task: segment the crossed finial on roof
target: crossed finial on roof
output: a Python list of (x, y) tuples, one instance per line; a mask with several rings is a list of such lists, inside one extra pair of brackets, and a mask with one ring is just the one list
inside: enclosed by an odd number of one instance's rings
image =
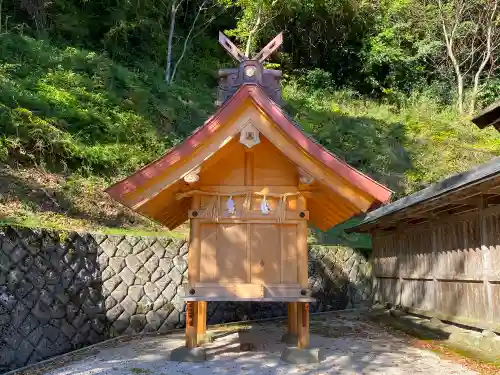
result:
[(266, 59), (282, 45), (283, 41), (283, 34), (282, 32), (279, 34), (270, 42), (257, 54), (251, 58), (251, 59), (242, 52), (232, 42), (223, 32), (219, 32), (219, 42), (230, 55), (239, 62), (242, 62), (248, 60), (253, 60), (257, 61), (262, 64)]

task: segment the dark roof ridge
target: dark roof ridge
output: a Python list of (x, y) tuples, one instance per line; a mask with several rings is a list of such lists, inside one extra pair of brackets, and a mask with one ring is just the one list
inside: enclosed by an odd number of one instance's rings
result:
[(500, 157), (494, 157), (491, 161), (477, 166), (469, 170), (449, 177), (438, 182), (432, 184), (423, 189), (387, 205), (381, 207), (366, 214), (362, 222), (354, 227), (350, 228), (350, 231), (356, 231), (357, 228), (375, 221), (383, 217), (388, 216), (405, 209), (416, 205), (445, 194), (459, 188), (479, 182), (487, 178), (500, 173)]

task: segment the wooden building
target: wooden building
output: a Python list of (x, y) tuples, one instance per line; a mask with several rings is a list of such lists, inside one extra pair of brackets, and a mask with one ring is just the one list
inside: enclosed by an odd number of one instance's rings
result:
[(350, 230), (373, 235), (373, 266), (377, 301), (401, 307), (411, 312), (469, 326), (500, 332), (500, 158), (495, 158), (490, 162), (432, 185), (423, 190), (369, 213), (360, 224)]
[(187, 303), (186, 334), (187, 348), (198, 346), (206, 330), (206, 301), (244, 301), (289, 302), (289, 333), (296, 335), (298, 348), (308, 347), (308, 304), (311, 300), (308, 289), (308, 254), (307, 239), (309, 223), (325, 230), (351, 217), (388, 201), (391, 194), (389, 190), (351, 167), (304, 134), (270, 95), (277, 99), (276, 81), (281, 75), (264, 69), (262, 63), (270, 49), (251, 60), (234, 52), (236, 47), (222, 37), (224, 45), (240, 63), (239, 69), (221, 72), (220, 108), (199, 128), (181, 144), (124, 180), (106, 189), (113, 198), (134, 210), (173, 229), (190, 220), (190, 244), (188, 256), (188, 280), (185, 298)]

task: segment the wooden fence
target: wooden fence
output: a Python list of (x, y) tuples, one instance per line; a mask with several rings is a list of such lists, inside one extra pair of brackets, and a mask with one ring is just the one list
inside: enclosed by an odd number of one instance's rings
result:
[(436, 220), (384, 233), (376, 232), (373, 239), (373, 268), (375, 279), (375, 300), (406, 308), (411, 312), (470, 326), (500, 332), (500, 210), (498, 206), (450, 217), (445, 220)]

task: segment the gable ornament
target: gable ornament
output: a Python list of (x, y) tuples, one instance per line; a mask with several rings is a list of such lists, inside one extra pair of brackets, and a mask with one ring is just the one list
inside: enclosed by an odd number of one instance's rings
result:
[(240, 133), (240, 142), (248, 148), (251, 148), (256, 145), (260, 143), (260, 133), (258, 129), (250, 122), (248, 122), (242, 129)]

